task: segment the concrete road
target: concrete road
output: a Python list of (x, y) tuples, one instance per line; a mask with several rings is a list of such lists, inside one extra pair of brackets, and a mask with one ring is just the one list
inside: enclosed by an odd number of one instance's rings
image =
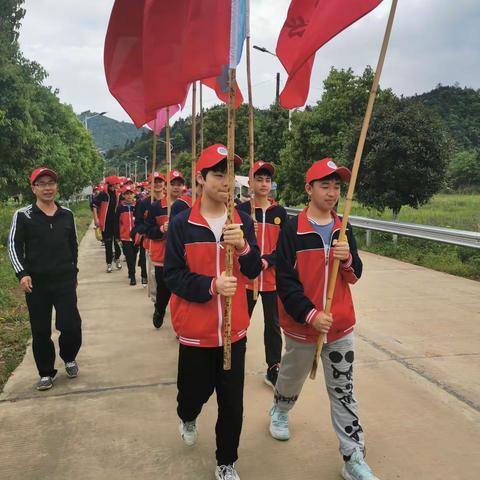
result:
[[(79, 305), (84, 324), (84, 344), (78, 359), (81, 371), (78, 379), (66, 379), (62, 365), (53, 390), (41, 393), (33, 390), (37, 378), (30, 348), (0, 397), (0, 480), (50, 480), (213, 479), (216, 402), (212, 397), (199, 418), (199, 442), (187, 448), (178, 437), (176, 409), (176, 371), (177, 345), (169, 321), (158, 332), (151, 324), (152, 304), (141, 287), (129, 287), (125, 270), (105, 274), (103, 253), (91, 230), (84, 238), (80, 251)], [(358, 317), (355, 379), (362, 423), (366, 433), (368, 461), (381, 480), (479, 480), (480, 472), (480, 284), (433, 271), (364, 253), (364, 277), (354, 288)], [(291, 418), (291, 441), (280, 443), (268, 436), (268, 414), (273, 392), (263, 383), (264, 365), (261, 307), (257, 306), (249, 333), (245, 395), (245, 417), (238, 467), (242, 480), (340, 479), (341, 461), (329, 417), (329, 409), (322, 378), (307, 382)]]

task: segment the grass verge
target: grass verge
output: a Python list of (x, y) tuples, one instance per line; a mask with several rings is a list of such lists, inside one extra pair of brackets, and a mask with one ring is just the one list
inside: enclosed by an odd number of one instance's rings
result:
[[(16, 207), (9, 204), (1, 204), (0, 209), (0, 393), (11, 374), (23, 358), (30, 335), (30, 330), (27, 311), (24, 296), (20, 289), (12, 267), (9, 260), (6, 246), (9, 227)], [(92, 216), (87, 201), (71, 206), (75, 216), (79, 241), (81, 240), (91, 222)]]
[[(426, 240), (403, 237), (399, 237), (395, 244), (392, 239), (392, 235), (380, 232), (371, 232), (371, 246), (366, 246), (365, 230), (356, 229), (356, 236), (359, 247), (363, 250), (443, 272), (476, 280), (480, 280), (480, 249), (454, 246)], [(480, 228), (480, 194), (440, 194), (433, 197), (429, 203), (418, 209), (403, 206), (396, 221), (445, 227), (478, 232)], [(393, 220), (391, 212), (387, 211), (382, 213), (366, 208), (354, 202), (351, 215)], [(340, 203), (339, 212), (343, 212), (343, 202)]]

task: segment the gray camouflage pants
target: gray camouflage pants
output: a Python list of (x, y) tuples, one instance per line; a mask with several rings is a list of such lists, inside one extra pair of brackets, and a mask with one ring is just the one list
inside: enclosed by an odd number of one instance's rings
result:
[[(358, 446), (364, 451), (364, 438), (358, 415), (358, 405), (353, 393), (354, 336), (351, 332), (344, 337), (324, 345), (321, 356), (324, 372), (325, 381), (330, 401), (332, 424), (339, 441), (341, 454), (349, 457)], [(298, 398), (311, 368), (315, 352), (315, 344), (307, 344), (285, 337), (285, 352), (282, 358), (274, 398), (275, 403), (283, 410), (291, 410)]]

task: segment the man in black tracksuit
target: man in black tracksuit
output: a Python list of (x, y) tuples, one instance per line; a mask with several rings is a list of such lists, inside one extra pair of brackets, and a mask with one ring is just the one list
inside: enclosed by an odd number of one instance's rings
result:
[(55, 326), (60, 332), (59, 342), (60, 356), (64, 361), (67, 375), (71, 378), (78, 376), (78, 366), (75, 359), (82, 343), (81, 320), (77, 307), (77, 297), (76, 293), (78, 248), (75, 224), (72, 212), (55, 202), (57, 190), (57, 174), (53, 171), (43, 167), (35, 170), (30, 177), (30, 182), (37, 201), (26, 207), (17, 210), (13, 218), (8, 240), (8, 252), (17, 277), (25, 294), (28, 308), (32, 333), (34, 358), (41, 378), (37, 385), (37, 390), (46, 390), (51, 388), (57, 371), (55, 367), (55, 349), (51, 336), (52, 308), (55, 307), (56, 317)]

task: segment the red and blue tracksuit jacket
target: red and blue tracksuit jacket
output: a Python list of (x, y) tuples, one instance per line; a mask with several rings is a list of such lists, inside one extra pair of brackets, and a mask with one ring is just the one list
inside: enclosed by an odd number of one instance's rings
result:
[[(326, 302), (328, 281), (333, 265), (333, 249), (329, 248), (329, 254), (326, 258), (322, 237), (313, 228), (309, 222), (306, 207), (299, 215), (289, 221), (281, 232), (277, 246), (276, 273), (280, 324), (285, 334), (295, 340), (310, 343), (317, 342), (319, 333), (309, 324), (318, 313), (322, 311)], [(360, 278), (362, 271), (362, 263), (359, 257), (351, 225), (348, 224), (346, 233), (350, 249), (350, 258), (340, 264), (331, 310), (333, 323), (327, 336), (328, 343), (344, 336), (354, 330), (355, 314), (349, 284), (353, 284)], [(330, 241), (330, 246), (334, 239), (338, 239), (341, 227), (341, 220), (333, 210), (334, 224)]]
[[(191, 209), (183, 211), (173, 218), (169, 225), (164, 270), (165, 283), (172, 292), (170, 304), (172, 323), (180, 343), (191, 346), (204, 347), (217, 347), (223, 345), (223, 328), (224, 298), (216, 293), (215, 284), (216, 280), (226, 268), (226, 248), (222, 237), (218, 243), (208, 223), (200, 213), (201, 200), (199, 198)], [(232, 297), (231, 338), (232, 342), (236, 342), (245, 336), (250, 322), (245, 291), (245, 287), (249, 279), (255, 278), (261, 271), (261, 259), (254, 232), (253, 221), (243, 212), (234, 211), (234, 222), (240, 224), (246, 241), (246, 246), (241, 253), (234, 252), (233, 274), (237, 279), (236, 294)]]
[(185, 209), (191, 208), (192, 204), (192, 196), (187, 194), (185, 194), (177, 199), (172, 205), (171, 207), (170, 218), (172, 218), (182, 211), (187, 210)]
[(166, 198), (165, 197), (160, 200), (155, 201), (150, 205), (145, 222), (146, 228), (146, 237), (150, 240), (148, 248), (150, 253), (150, 257), (154, 266), (163, 266), (164, 262), (165, 246), (165, 240), (166, 234), (163, 228), (164, 223), (168, 221), (168, 214)]
[(151, 203), (151, 197), (149, 196), (143, 199), (136, 202), (136, 206), (134, 216), (135, 220), (134, 225), (134, 243), (137, 245), (142, 245), (146, 249), (148, 249), (148, 242), (145, 238), (147, 227), (145, 221), (148, 215), (148, 211), (150, 207)]
[[(92, 207), (97, 209), (97, 213), (102, 231), (105, 231), (105, 227), (106, 219), (110, 198), (110, 194), (107, 187), (104, 191), (102, 191), (94, 198)], [(119, 193), (116, 193), (116, 202), (115, 209), (117, 209), (119, 204)]]
[[(258, 281), (258, 290), (267, 292), (276, 290), (276, 279), (275, 270), (276, 248), (279, 235), (287, 220), (286, 210), (274, 200), (270, 198), (270, 205), (265, 211), (259, 207), (255, 207), (255, 216), (258, 226), (256, 235), (259, 247), (263, 265)], [(251, 211), (251, 202), (247, 201), (237, 206), (237, 209), (250, 215)], [(253, 290), (253, 282), (249, 282), (247, 286), (248, 290)]]
[(117, 238), (123, 241), (132, 241), (132, 230), (134, 234), (136, 202), (128, 203), (123, 199), (119, 204), (116, 211), (116, 218)]

